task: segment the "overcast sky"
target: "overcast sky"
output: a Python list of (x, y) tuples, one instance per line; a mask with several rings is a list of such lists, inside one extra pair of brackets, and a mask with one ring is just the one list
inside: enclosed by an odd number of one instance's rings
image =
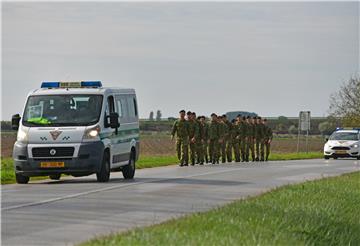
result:
[(329, 95), (338, 90), (342, 82), (359, 72), (359, 2), (334, 3), (244, 3), (93, 3), (3, 3), (2, 14), (2, 119), (9, 120), (12, 114), (21, 112), (28, 91), (39, 87), (42, 81), (102, 80), (104, 85), (136, 88), (141, 116), (148, 117), (150, 111), (160, 109), (164, 117), (176, 116), (180, 109), (193, 110), (200, 114), (221, 113), (234, 110), (252, 111), (265, 116), (296, 116), (300, 110), (311, 110), (314, 117), (327, 115)]

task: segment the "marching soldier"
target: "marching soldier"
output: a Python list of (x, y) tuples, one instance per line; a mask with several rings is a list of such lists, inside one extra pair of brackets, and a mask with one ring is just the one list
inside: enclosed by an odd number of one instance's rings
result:
[(273, 134), (272, 130), (267, 124), (267, 119), (263, 119), (264, 129), (265, 127), (264, 141), (265, 149), (266, 147), (265, 161), (268, 161), (268, 159), (270, 152), (270, 147), (273, 136)]
[(180, 114), (179, 119), (175, 121), (173, 126), (172, 129), (172, 138), (173, 140), (176, 134), (176, 145), (177, 155), (180, 162), (180, 166), (188, 166), (188, 152), (189, 128), (188, 121), (185, 120), (185, 110), (182, 110), (178, 113)]
[(238, 116), (239, 126), (239, 133), (240, 145), (241, 157), (241, 161), (244, 162), (248, 159), (247, 154), (247, 142), (248, 136), (247, 138), (248, 132), (248, 126), (246, 122), (246, 118), (245, 116), (241, 117), (241, 115)]
[(208, 146), (209, 146), (208, 142), (209, 136), (209, 126), (206, 122), (206, 118), (207, 117), (203, 116), (201, 118), (202, 123), (203, 121), (205, 131), (204, 134), (204, 139), (203, 139), (204, 141), (203, 146), (205, 161), (207, 163), (209, 163), (210, 158), (209, 157)]
[(190, 158), (192, 167), (194, 164), (195, 166), (196, 156), (196, 142), (199, 138), (199, 129), (197, 121), (196, 123), (195, 113), (193, 113), (189, 111), (187, 114), (188, 115), (189, 131), (189, 136)]
[(232, 119), (232, 126), (230, 132), (231, 142), (231, 146), (233, 150), (234, 154), (235, 162), (240, 162), (240, 145), (239, 147), (240, 139), (240, 134), (239, 136), (240, 127), (239, 129), (240, 124), (239, 120)]
[(254, 117), (255, 133), (255, 147), (256, 157), (256, 161), (263, 161), (263, 154), (261, 159), (260, 153), (260, 149), (264, 149), (263, 148), (264, 139), (263, 141), (264, 135), (264, 126), (262, 123), (261, 117)]
[(232, 144), (231, 133), (231, 129), (233, 125), (227, 118), (226, 114), (225, 113), (222, 117), (223, 121), (227, 127), (226, 128), (225, 140), (226, 142), (226, 156), (227, 162), (232, 162)]
[(219, 124), (219, 133), (220, 137), (219, 142), (219, 157), (221, 156), (222, 163), (225, 163), (226, 161), (226, 140), (228, 132), (228, 127), (224, 121), (223, 118), (223, 116), (219, 116), (218, 118)]
[(211, 117), (212, 118), (209, 124), (208, 130), (209, 144), (209, 148), (210, 160), (212, 164), (218, 163), (218, 155), (219, 135), (219, 124), (217, 118), (217, 116), (214, 112), (213, 114), (212, 112)]
[(254, 143), (255, 133), (255, 127), (253, 123), (253, 119), (249, 116), (246, 118), (247, 130), (247, 134), (246, 157), (246, 162), (249, 162), (250, 151), (251, 153), (252, 161), (255, 161)]
[(197, 162), (201, 165), (205, 164), (204, 163), (204, 160), (206, 148), (205, 146), (206, 136), (206, 130), (205, 117), (199, 116), (197, 119), (199, 126), (199, 141), (196, 142), (197, 146)]

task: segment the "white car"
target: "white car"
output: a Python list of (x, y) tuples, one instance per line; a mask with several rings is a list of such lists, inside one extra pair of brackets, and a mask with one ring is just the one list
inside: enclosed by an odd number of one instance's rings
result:
[(345, 129), (341, 128), (337, 128), (337, 130), (331, 135), (327, 141), (324, 146), (324, 158), (327, 159), (332, 158), (336, 159), (340, 157), (347, 157), (356, 158), (360, 161), (360, 128)]

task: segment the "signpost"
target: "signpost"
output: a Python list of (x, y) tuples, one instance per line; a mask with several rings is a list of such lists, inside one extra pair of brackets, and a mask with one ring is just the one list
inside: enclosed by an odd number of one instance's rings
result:
[(311, 116), (311, 112), (309, 111), (300, 111), (299, 115), (298, 134), (297, 152), (299, 152), (300, 141), (300, 137), (301, 133), (306, 131), (306, 151), (308, 154), (308, 139), (310, 128)]

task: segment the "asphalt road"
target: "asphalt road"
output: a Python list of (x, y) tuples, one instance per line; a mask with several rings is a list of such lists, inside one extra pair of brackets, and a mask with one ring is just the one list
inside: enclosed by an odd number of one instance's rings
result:
[(207, 210), (234, 200), (262, 193), (278, 186), (356, 171), (360, 171), (360, 161), (352, 160), (305, 160), (301, 161), (281, 161), (265, 163), (237, 163), (188, 167), (180, 167), (174, 166), (137, 170), (136, 177), (133, 181), (125, 181), (120, 173), (112, 173), (112, 180), (108, 183), (97, 183), (94, 175), (82, 178), (67, 178), (60, 181), (49, 181), (33, 182), (26, 185), (2, 185), (2, 245), (72, 245), (96, 236), (161, 222), (175, 217), (194, 212)]

